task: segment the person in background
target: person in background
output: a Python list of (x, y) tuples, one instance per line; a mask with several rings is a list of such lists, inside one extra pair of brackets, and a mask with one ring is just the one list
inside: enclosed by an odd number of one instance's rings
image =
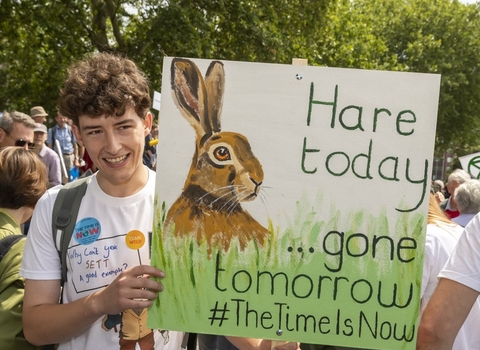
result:
[(451, 220), (461, 225), (459, 226), (465, 227), (478, 212), (480, 212), (480, 181), (477, 179), (470, 179), (465, 182), (456, 188), (454, 193), (458, 211), (459, 211), (459, 215)]
[(35, 123), (31, 117), (21, 112), (15, 111), (10, 112), (4, 111), (1, 119), (0, 117), (0, 148), (11, 146), (21, 147), (27, 149), (34, 146), (33, 142)]
[[(69, 182), (70, 176), (70, 172), (73, 167), (80, 167), (79, 148), (74, 134), (71, 127), (68, 124), (68, 118), (64, 116), (59, 112), (55, 118), (57, 124), (48, 130), (47, 146), (57, 151), (62, 158), (66, 168), (67, 174), (63, 174), (63, 183)], [(55, 140), (59, 140), (60, 150), (56, 150), (55, 144)]]
[(62, 184), (61, 168), (60, 159), (57, 153), (53, 151), (53, 150), (46, 146), (45, 142), (48, 134), (47, 127), (43, 124), (37, 122), (34, 131), (34, 142), (35, 146), (33, 147), (32, 151), (37, 154), (45, 165), (47, 169), (48, 181), (48, 187), (51, 187)]
[(454, 193), (456, 188), (461, 184), (470, 179), (471, 177), (468, 172), (462, 169), (455, 169), (449, 176), (446, 186), (448, 193), (451, 195), (441, 203), (441, 207), (450, 219), (454, 218), (459, 215), (459, 212), (456, 204), (455, 197)]
[(31, 118), (37, 123), (44, 124), (46, 123), (48, 115), (42, 106), (36, 106), (31, 108), (30, 113)]
[(214, 335), (202, 334), (197, 334), (198, 350), (238, 350), (238, 348), (233, 345), (225, 336)]
[[(437, 203), (433, 195), (431, 193), (429, 204), (426, 236), (424, 261), (421, 296), (421, 310), (425, 309), (435, 290), (438, 284), (438, 276), (452, 253), (463, 232), (463, 227), (448, 219)], [(476, 349), (480, 348), (480, 336), (477, 328), (480, 323), (480, 302), (477, 301), (457, 335), (451, 349), (455, 350)], [(465, 183), (460, 186), (457, 189), (464, 185)]]
[(155, 123), (152, 124), (152, 129), (150, 135), (151, 133), (152, 139), (158, 139), (158, 132), (159, 134), (158, 125)]
[(145, 138), (145, 145), (143, 157), (143, 164), (147, 166), (149, 168), (153, 170), (156, 170), (155, 158), (156, 154), (156, 143), (154, 144), (149, 144), (154, 140), (150, 132)]
[(446, 198), (445, 195), (445, 186), (443, 182), (443, 181), (437, 179), (432, 182), (433, 193), (434, 193), (435, 198), (440, 205)]
[(82, 175), (87, 176), (92, 174), (96, 172), (97, 170), (96, 166), (95, 165), (89, 155), (87, 151), (84, 148), (83, 157), (84, 165), (82, 165), (80, 169)]
[[(478, 316), (480, 287), (480, 216), (476, 215), (465, 228), (447, 262), (438, 275), (439, 281), (435, 290), (422, 314), (418, 330), (417, 345), (416, 350), (449, 350), (453, 348), (473, 350), (480, 348), (480, 333), (478, 327), (480, 320)], [(463, 339), (464, 347), (457, 346), (459, 339)], [(462, 337), (462, 330), (466, 332)]]
[[(20, 225), (29, 219), (38, 200), (46, 190), (46, 170), (44, 165), (36, 155), (29, 151), (19, 147), (4, 147), (0, 151), (0, 239), (3, 243), (14, 235), (21, 235), (21, 229)], [(37, 349), (33, 345), (27, 342), (23, 334), (22, 319), (22, 314), (24, 290), (24, 279), (18, 276), (25, 243), (25, 239), (19, 239), (9, 244), (10, 249), (0, 259), (0, 350), (18, 350)]]

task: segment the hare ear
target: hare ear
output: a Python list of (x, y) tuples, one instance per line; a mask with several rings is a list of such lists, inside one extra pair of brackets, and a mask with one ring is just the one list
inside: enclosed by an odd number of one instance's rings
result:
[(184, 117), (194, 128), (198, 138), (202, 137), (206, 134), (212, 134), (211, 127), (205, 117), (205, 107), (206, 90), (204, 81), (198, 68), (192, 61), (180, 58), (173, 58), (171, 66), (171, 86), (175, 102), (179, 108)]
[(205, 82), (207, 97), (207, 115), (211, 128), (215, 132), (219, 132), (221, 129), (221, 122), (220, 120), (223, 103), (223, 99), (225, 82), (225, 76), (223, 63), (218, 61), (213, 61), (209, 66), (206, 75)]

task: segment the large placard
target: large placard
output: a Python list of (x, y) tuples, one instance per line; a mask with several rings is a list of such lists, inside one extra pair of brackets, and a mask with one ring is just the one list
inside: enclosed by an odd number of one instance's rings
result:
[(480, 152), (479, 152), (471, 154), (460, 157), (459, 158), (462, 168), (468, 172), (474, 177), (478, 179), (479, 177), (480, 179)]
[(440, 81), (440, 75), (191, 59), (165, 58), (159, 128), (156, 206), (151, 263), (165, 271), (164, 290), (149, 311), (148, 327), (201, 333), (230, 335), (380, 349), (414, 349), (418, 323), (423, 251)]

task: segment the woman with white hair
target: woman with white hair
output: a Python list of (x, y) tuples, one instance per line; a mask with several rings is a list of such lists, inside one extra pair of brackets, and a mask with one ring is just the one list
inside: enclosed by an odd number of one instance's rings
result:
[(473, 217), (480, 211), (480, 180), (476, 179), (470, 179), (457, 187), (454, 193), (457, 208), (460, 214), (456, 217), (451, 220), (455, 222), (464, 227), (468, 224)]
[(448, 181), (446, 185), (447, 190), (450, 195), (451, 196), (441, 203), (441, 207), (450, 219), (457, 217), (460, 214), (457, 207), (455, 196), (455, 190), (458, 186), (467, 181), (471, 179), (469, 173), (462, 169), (456, 169), (448, 176)]

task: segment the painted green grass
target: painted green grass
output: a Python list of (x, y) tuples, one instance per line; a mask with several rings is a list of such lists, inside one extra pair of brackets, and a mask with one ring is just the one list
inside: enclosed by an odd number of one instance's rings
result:
[[(414, 325), (418, 318), (419, 295), (423, 257), (422, 249), (404, 251), (415, 255), (415, 263), (399, 263), (396, 248), (394, 259), (390, 260), (388, 244), (378, 243), (375, 259), (371, 251), (363, 256), (344, 258), (342, 268), (333, 273), (326, 268), (339, 268), (339, 255), (328, 255), (323, 252), (322, 240), (329, 231), (342, 231), (346, 237), (356, 233), (368, 233), (368, 237), (379, 236), (390, 236), (396, 242), (403, 237), (415, 238), (418, 248), (424, 245), (425, 216), (420, 214), (399, 213), (396, 222), (390, 222), (385, 212), (375, 216), (365, 211), (345, 212), (331, 205), (327, 209), (328, 215), (319, 216), (319, 207), (324, 212), (322, 196), (318, 196), (316, 203), (310, 203), (305, 199), (298, 202), (296, 211), (286, 228), (275, 227), (273, 222), (269, 222), (270, 242), (266, 247), (260, 247), (252, 241), (245, 250), (240, 251), (238, 241), (234, 240), (228, 251), (222, 252), (213, 247), (210, 256), (205, 242), (198, 243), (189, 236), (176, 237), (162, 229), (167, 209), (165, 203), (156, 203), (156, 210), (152, 248), (152, 264), (167, 272), (162, 282), (165, 288), (149, 312), (149, 327), (162, 328), (203, 333), (215, 333), (277, 339), (276, 328), (266, 329), (251, 326), (255, 323), (255, 317), (237, 316), (236, 310), (244, 308), (248, 301), (254, 311), (277, 313), (274, 302), (287, 304), (293, 318), (296, 314), (317, 316), (326, 315), (333, 319), (338, 312), (356, 321), (361, 311), (371, 319), (370, 325), (376, 332), (363, 329), (363, 334), (375, 334), (376, 340), (371, 340), (372, 336), (357, 337), (333, 334), (338, 328), (320, 338), (311, 332), (296, 332), (290, 340), (326, 344), (337, 343), (340, 337), (343, 346), (374, 348), (413, 349), (415, 336), (408, 326), (405, 334), (410, 341), (405, 343), (395, 340), (393, 335), (388, 336), (388, 324), (381, 321), (398, 322), (400, 331), (403, 325)], [(407, 307), (378, 307), (379, 299), (388, 306), (396, 282), (397, 304), (402, 305), (408, 301), (410, 282), (414, 287), (414, 296)], [(285, 284), (280, 276), (273, 286), (263, 280), (257, 285), (255, 281), (258, 271), (274, 274), (285, 274), (290, 283)], [(212, 310), (217, 303), (222, 306), (228, 304), (228, 320), (211, 322)], [(364, 251), (363, 240), (351, 240), (348, 248), (352, 256)], [(310, 276), (312, 281), (324, 278), (320, 293), (318, 287), (307, 297), (310, 285), (305, 276)], [(340, 239), (330, 239), (326, 248), (332, 252), (337, 252), (341, 245)], [(363, 287), (368, 279), (374, 288), (373, 295), (368, 299), (368, 288)], [(217, 252), (220, 257), (221, 272), (216, 276)], [(338, 278), (338, 286), (334, 288), (334, 278)], [(294, 288), (300, 297), (293, 297)], [(382, 281), (381, 293), (377, 282)], [(295, 277), (297, 282), (292, 288)], [(378, 318), (374, 317), (379, 309)]]

